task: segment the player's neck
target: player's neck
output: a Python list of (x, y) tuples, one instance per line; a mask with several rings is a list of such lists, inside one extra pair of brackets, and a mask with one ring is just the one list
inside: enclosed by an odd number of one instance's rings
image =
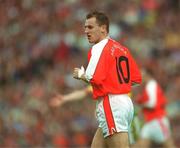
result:
[(94, 44), (97, 44), (106, 39), (107, 39), (111, 38), (107, 35), (105, 36), (104, 36), (96, 43)]

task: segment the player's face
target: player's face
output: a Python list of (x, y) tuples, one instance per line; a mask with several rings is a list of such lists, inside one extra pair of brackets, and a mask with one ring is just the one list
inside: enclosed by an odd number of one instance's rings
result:
[(88, 19), (85, 21), (85, 33), (87, 36), (89, 43), (93, 43), (95, 44), (99, 42), (105, 38), (106, 37), (105, 32), (105, 26), (103, 25), (101, 26), (100, 27), (96, 21), (96, 19), (97, 18), (93, 17)]

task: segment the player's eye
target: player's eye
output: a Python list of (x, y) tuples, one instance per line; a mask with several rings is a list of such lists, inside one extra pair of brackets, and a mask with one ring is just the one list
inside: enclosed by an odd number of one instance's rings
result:
[(85, 26), (85, 29), (92, 29), (94, 27), (92, 26)]
[(94, 26), (89, 26), (89, 29), (92, 29), (93, 27)]

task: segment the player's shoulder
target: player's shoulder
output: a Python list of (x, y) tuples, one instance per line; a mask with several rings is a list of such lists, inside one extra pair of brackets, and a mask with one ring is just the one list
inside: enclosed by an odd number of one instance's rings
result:
[(124, 45), (117, 41), (113, 39), (110, 39), (110, 42), (112, 42), (112, 45), (116, 47), (121, 49), (128, 50), (128, 48)]
[(146, 85), (146, 90), (154, 90), (158, 85), (157, 81), (154, 79), (152, 79), (148, 81)]
[(129, 51), (128, 48), (117, 41), (112, 39), (110, 39), (111, 45), (112, 43), (112, 48), (115, 49), (116, 49), (116, 53), (122, 53), (126, 55), (130, 52)]

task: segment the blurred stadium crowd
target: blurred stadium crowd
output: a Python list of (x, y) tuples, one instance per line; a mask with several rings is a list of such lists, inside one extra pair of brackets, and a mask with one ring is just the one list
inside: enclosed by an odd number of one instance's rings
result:
[(49, 99), (58, 92), (64, 94), (70, 92), (75, 89), (84, 87), (84, 85), (72, 79), (71, 71), (76, 66), (86, 65), (86, 56), (89, 45), (84, 35), (83, 28), (85, 16), (90, 10), (101, 10), (107, 13), (111, 19), (110, 32), (111, 36), (130, 48), (139, 65), (143, 67), (148, 67), (152, 69), (157, 79), (163, 87), (167, 95), (169, 104), (167, 109), (172, 125), (172, 132), (176, 145), (180, 146), (180, 116), (179, 112), (180, 104), (180, 79), (179, 75), (180, 71), (180, 29), (179, 25), (180, 19), (180, 5), (178, 0), (97, 0), (0, 0), (0, 134), (0, 147), (11, 147), (36, 146), (51, 147), (55, 146), (64, 147), (72, 147), (89, 146), (91, 142), (92, 136), (97, 126), (94, 115), (94, 104), (90, 96), (85, 100), (66, 104), (60, 108), (53, 108), (48, 105)]

